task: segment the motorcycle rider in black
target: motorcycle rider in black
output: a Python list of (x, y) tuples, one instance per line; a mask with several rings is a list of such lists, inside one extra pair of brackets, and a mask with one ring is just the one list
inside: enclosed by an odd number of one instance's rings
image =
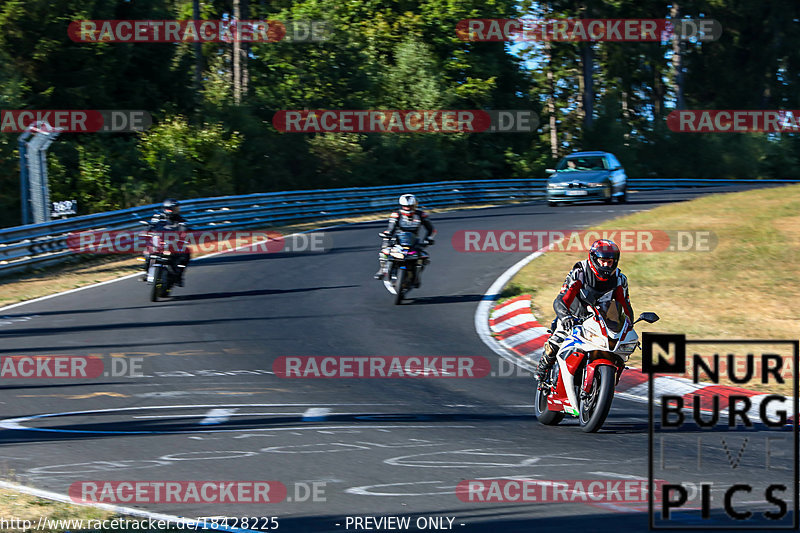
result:
[[(163, 202), (161, 212), (156, 212), (148, 223), (147, 232), (177, 232), (184, 233), (189, 231), (186, 219), (180, 215), (180, 205), (177, 200), (170, 198)], [(173, 251), (173, 255), (178, 275), (176, 282), (177, 286), (183, 287), (183, 282), (184, 272), (190, 260), (190, 253), (187, 248), (179, 252)], [(144, 273), (141, 280), (146, 282), (149, 268), (149, 256), (145, 253)]]
[[(436, 232), (426, 213), (418, 208), (418, 202), (412, 194), (404, 194), (399, 199), (399, 211), (393, 212), (390, 216), (387, 230), (381, 233), (383, 239), (381, 250), (389, 245), (390, 240), (396, 231), (410, 232), (419, 237), (419, 231), (422, 226), (425, 230), (425, 235), (420, 241), (423, 246), (434, 244), (433, 236)], [(381, 252), (379, 253), (380, 268), (373, 277), (378, 280), (384, 280), (388, 272), (389, 263)], [(414, 285), (419, 288), (421, 276), (421, 270)]]
[(554, 330), (544, 347), (544, 352), (539, 362), (536, 375), (537, 379), (540, 383), (545, 380), (556, 359), (556, 355), (565, 338), (570, 335), (574, 325), (586, 316), (585, 304), (595, 305), (599, 302), (614, 300), (620, 305), (629, 318), (633, 321), (633, 312), (629, 299), (627, 278), (618, 268), (620, 249), (613, 241), (602, 239), (594, 242), (589, 251), (588, 259), (576, 263), (568, 274), (559, 294), (555, 299), (553, 305), (557, 317), (550, 329)]

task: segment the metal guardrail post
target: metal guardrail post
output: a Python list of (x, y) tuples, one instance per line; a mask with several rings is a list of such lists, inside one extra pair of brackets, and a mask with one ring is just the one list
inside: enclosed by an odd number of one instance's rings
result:
[[(44, 121), (40, 121), (30, 125), (18, 140), (20, 151), (22, 213), (23, 224), (48, 222), (50, 221), (49, 186), (47, 179), (46, 151), (60, 133), (60, 129), (54, 128)], [(29, 140), (32, 134), (34, 139)]]
[(21, 213), (22, 225), (27, 225), (31, 223), (29, 194), (28, 159), (27, 141), (33, 133), (29, 130), (27, 130), (18, 137), (18, 143), (20, 162), (20, 183)]

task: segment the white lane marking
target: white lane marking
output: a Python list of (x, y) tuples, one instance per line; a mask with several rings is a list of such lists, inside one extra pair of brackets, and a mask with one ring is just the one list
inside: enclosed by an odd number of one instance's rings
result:
[[(299, 412), (281, 412), (278, 411), (274, 412), (258, 412), (236, 413), (229, 413), (227, 416), (228, 420), (233, 417), (264, 416), (280, 416), (278, 415), (287, 416), (287, 415), (300, 416), (303, 414)], [(196, 414), (198, 415), (189, 414), (187, 415), (152, 415), (132, 416), (131, 419), (170, 419), (193, 418), (198, 418), (202, 416), (206, 416), (208, 415)], [(350, 414), (354, 415), (363, 413), (341, 413), (344, 414)]]
[(216, 408), (218, 409), (212, 409), (208, 411), (203, 419), (198, 423), (201, 425), (206, 425), (221, 424), (228, 421), (230, 417), (237, 409), (229, 409), (221, 408), (223, 409)]
[(258, 452), (252, 451), (243, 451), (235, 450), (231, 451), (223, 450), (215, 451), (187, 452), (166, 455), (159, 457), (158, 460), (165, 461), (209, 460), (234, 459), (258, 455)]
[(375, 492), (370, 489), (382, 487), (390, 487), (429, 484), (440, 484), (444, 482), (440, 481), (416, 481), (414, 482), (397, 483), (385, 484), (371, 485), (356, 487), (345, 489), (345, 493), (357, 495), (384, 496), (426, 496), (446, 494), (455, 493), (455, 487), (451, 485), (440, 486), (444, 491), (415, 493), (397, 492)]
[(14, 317), (10, 317), (4, 316), (0, 317), (0, 326), (3, 326), (18, 322), (24, 322), (32, 319), (33, 318), (38, 318), (40, 315), (31, 315), (33, 316)]
[(321, 421), (325, 420), (328, 414), (332, 412), (332, 409), (324, 407), (311, 407), (304, 412), (302, 416), (303, 421)]
[[(386, 464), (397, 466), (405, 466), (427, 468), (461, 468), (468, 467), (472, 468), (481, 467), (515, 467), (534, 466), (540, 461), (542, 457), (513, 453), (502, 453), (472, 449), (442, 451), (408, 455), (390, 458), (382, 461)], [(479, 460), (485, 457), (489, 459), (483, 461)], [(517, 460), (504, 458), (518, 458)], [(441, 456), (453, 456), (451, 458)]]
[(640, 476), (618, 473), (613, 472), (597, 471), (589, 472), (589, 474), (618, 478), (623, 479), (642, 480), (646, 480), (649, 478)]
[[(128, 407), (78, 411), (71, 411), (56, 413), (49, 413), (4, 419), (0, 420), (0, 429), (37, 431), (71, 433), (108, 433), (112, 434), (119, 433), (128, 434), (132, 432), (117, 432), (51, 429), (47, 428), (33, 428), (21, 425), (22, 423), (44, 418), (48, 418), (89, 414), (170, 409), (230, 408), (255, 407), (311, 406), (316, 404), (291, 404), (280, 403), (276, 404), (238, 404), (216, 405), (207, 404), (195, 405), (173, 405), (151, 406)], [(400, 404), (386, 404), (376, 403), (372, 404), (349, 403), (343, 404), (330, 404), (335, 405), (377, 406), (398, 405)], [(135, 433), (164, 433), (162, 432), (144, 431)]]
[[(370, 496), (400, 496), (404, 497), (437, 495), (448, 494), (456, 494), (457, 486), (449, 482), (437, 481), (416, 481), (412, 482), (404, 482), (385, 484), (371, 485), (346, 488), (344, 492), (350, 494)], [(443, 490), (435, 492), (376, 492), (371, 489), (386, 487), (399, 487), (430, 484), (437, 484), (441, 484), (435, 488)], [(487, 477), (474, 477), (471, 479), (482, 480), (508, 479), (511, 480), (529, 480), (538, 476), (537, 473), (532, 475), (518, 475)]]

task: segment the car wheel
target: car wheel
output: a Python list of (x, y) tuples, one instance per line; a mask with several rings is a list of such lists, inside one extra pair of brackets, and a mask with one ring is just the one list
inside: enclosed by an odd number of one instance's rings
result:
[(613, 203), (614, 199), (613, 186), (611, 183), (607, 183), (605, 191), (606, 191), (607, 196), (605, 199), (605, 204), (609, 204)]
[(627, 201), (627, 189), (625, 188), (623, 188), (622, 193), (618, 198), (619, 203), (626, 203)]

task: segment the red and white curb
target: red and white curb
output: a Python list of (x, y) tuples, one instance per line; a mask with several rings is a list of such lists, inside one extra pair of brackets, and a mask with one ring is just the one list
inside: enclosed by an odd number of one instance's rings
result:
[[(503, 347), (505, 351), (515, 354), (518, 363), (529, 370), (536, 365), (542, 354), (544, 344), (548, 338), (547, 327), (540, 324), (531, 310), (531, 296), (523, 295), (506, 301), (494, 307), (489, 313), (488, 324), (494, 341)], [(769, 394), (737, 387), (705, 383), (695, 383), (688, 378), (668, 376), (655, 376), (653, 382), (655, 399), (665, 395), (679, 396), (683, 398), (684, 408), (692, 408), (696, 398), (700, 403), (700, 410), (709, 412), (716, 397), (721, 411), (727, 410), (731, 396), (744, 396), (749, 398), (752, 407), (746, 413), (751, 420), (760, 420), (759, 412), (761, 403)], [(638, 368), (628, 367), (623, 373), (614, 395), (641, 402), (648, 402), (648, 376)], [(785, 410), (791, 413), (793, 398), (788, 398), (783, 401), (774, 401), (769, 404), (766, 411), (770, 419), (776, 420), (778, 411)]]
[(541, 356), (544, 344), (549, 337), (548, 328), (541, 325), (531, 311), (531, 296), (523, 295), (506, 301), (494, 308), (490, 313), (489, 326), (494, 338), (503, 346), (531, 364), (536, 364)]

